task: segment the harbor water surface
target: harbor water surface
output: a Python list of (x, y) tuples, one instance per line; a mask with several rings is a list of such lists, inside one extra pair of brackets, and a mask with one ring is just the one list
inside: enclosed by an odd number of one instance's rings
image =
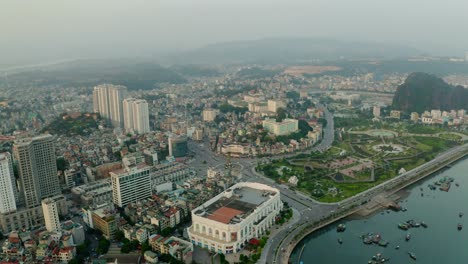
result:
[[(296, 264), (302, 262), (306, 264), (334, 263), (365, 264), (374, 256), (380, 252), (384, 258), (390, 258), (389, 263), (413, 263), (435, 264), (468, 263), (468, 158), (454, 164), (448, 169), (443, 170), (407, 188), (410, 194), (398, 203), (404, 208), (408, 208), (406, 212), (396, 212), (385, 210), (377, 213), (369, 218), (356, 220), (343, 220), (313, 233), (300, 242), (291, 255), (291, 263)], [(369, 233), (380, 234), (382, 238), (390, 243), (387, 247), (382, 247), (375, 244), (369, 245), (364, 244), (360, 236)], [(428, 185), (447, 176), (455, 178), (449, 191), (430, 190)], [(429, 227), (412, 228), (406, 231), (398, 229), (398, 224), (411, 219), (420, 222), (424, 221)], [(346, 226), (346, 231), (342, 233), (336, 232), (336, 226), (343, 222)], [(409, 257), (409, 252), (415, 253), (417, 261), (413, 260)], [(404, 240), (408, 232), (412, 235), (409, 241)], [(456, 226), (460, 223), (464, 226), (460, 232)], [(460, 211), (466, 215), (459, 217)], [(337, 243), (340, 238), (343, 244)]]

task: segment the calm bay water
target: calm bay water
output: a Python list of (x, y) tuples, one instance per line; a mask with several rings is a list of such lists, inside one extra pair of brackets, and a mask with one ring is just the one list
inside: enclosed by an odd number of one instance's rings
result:
[[(390, 261), (385, 263), (414, 263), (435, 264), (468, 263), (468, 159), (453, 164), (452, 168), (444, 170), (413, 185), (407, 189), (410, 193), (408, 197), (403, 199), (400, 204), (408, 209), (406, 212), (392, 212), (383, 211), (367, 219), (353, 220), (345, 220), (311, 234), (298, 245), (291, 256), (292, 263), (296, 264), (303, 260), (303, 264), (340, 263), (353, 264), (366, 263), (377, 253), (381, 253), (385, 258), (390, 257)], [(459, 188), (452, 184), (449, 192), (437, 190), (429, 190), (428, 185), (445, 176), (449, 176), (455, 179), (454, 183), (459, 183)], [(370, 232), (380, 234), (382, 238), (390, 243), (386, 248), (375, 245), (365, 245), (359, 237)], [(424, 221), (429, 227), (412, 228), (407, 231), (398, 229), (397, 224), (411, 219), (419, 222)], [(347, 228), (344, 233), (336, 233), (336, 226), (340, 223), (345, 223)], [(412, 252), (418, 257), (416, 262), (409, 258), (408, 252)], [(457, 223), (463, 223), (463, 230), (457, 231)], [(411, 240), (406, 243), (405, 238), (407, 233), (411, 233)], [(344, 241), (341, 245), (337, 242), (340, 237)], [(466, 213), (461, 219), (458, 212)], [(397, 245), (401, 246), (399, 250), (395, 249)], [(302, 255), (299, 256), (302, 248)]]

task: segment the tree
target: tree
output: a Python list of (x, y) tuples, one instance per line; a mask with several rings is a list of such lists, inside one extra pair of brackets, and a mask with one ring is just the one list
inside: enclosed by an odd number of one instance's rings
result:
[(69, 164), (67, 160), (66, 160), (62, 157), (58, 158), (56, 160), (57, 167), (57, 170), (61, 171), (65, 171), (69, 166)]
[(107, 253), (110, 246), (110, 241), (104, 238), (101, 238), (99, 241), (98, 248), (97, 246), (96, 252), (99, 254), (105, 254)]
[(290, 91), (286, 93), (286, 97), (290, 99), (294, 99), (295, 100), (300, 98), (300, 94), (298, 92), (294, 91)]
[(168, 227), (162, 230), (161, 231), (161, 235), (165, 237), (166, 237), (172, 234), (173, 233), (173, 229), (170, 227)]
[(279, 122), (283, 121), (286, 117), (286, 110), (283, 108), (278, 108), (277, 110), (277, 114), (276, 121)]
[(120, 248), (121, 253), (128, 253), (132, 251), (130, 243), (124, 243), (121, 248), (121, 250)]
[(114, 238), (118, 241), (122, 241), (125, 237), (125, 235), (123, 231), (119, 230), (115, 232)]
[(327, 120), (323, 118), (320, 118), (316, 121), (318, 121), (318, 123), (322, 124), (322, 125), (324, 129), (327, 125)]
[(148, 242), (147, 241), (145, 242), (141, 245), (141, 251), (143, 255), (146, 251), (151, 250), (151, 248)]
[(229, 263), (226, 259), (225, 255), (221, 253), (220, 255), (219, 253), (220, 259), (220, 263), (223, 264), (229, 264)]
[(117, 161), (123, 160), (122, 159), (121, 152), (119, 151), (117, 151), (113, 153), (114, 156)]

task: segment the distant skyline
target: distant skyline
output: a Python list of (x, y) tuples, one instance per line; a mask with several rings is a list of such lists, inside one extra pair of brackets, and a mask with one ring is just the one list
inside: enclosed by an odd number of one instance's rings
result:
[(43, 1), (1, 1), (0, 6), (0, 51), (1, 65), (37, 63), (84, 58), (149, 57), (195, 48), (214, 43), (268, 38), (303, 37), (330, 38), (345, 41), (353, 41), (400, 44), (416, 48), (434, 55), (446, 55), (463, 57), (468, 48), (468, 37), (466, 33), (468, 2), (457, 0), (438, 1), (434, 0), (352, 0), (235, 0), (228, 1), (210, 0), (184, 1), (164, 0), (145, 1), (103, 0), (97, 1), (85, 0), (75, 1), (45, 0)]

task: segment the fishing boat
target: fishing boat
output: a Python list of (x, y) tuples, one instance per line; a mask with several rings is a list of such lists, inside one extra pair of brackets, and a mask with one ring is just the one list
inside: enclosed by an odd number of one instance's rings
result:
[(336, 229), (337, 229), (337, 232), (344, 232), (346, 229), (346, 225), (342, 224), (339, 224)]
[(455, 183), (455, 186), (458, 187), (459, 187), (459, 183)]
[(421, 226), (425, 228), (429, 227), (428, 226), (424, 221), (422, 223), (421, 221)]
[(460, 222), (457, 226), (458, 231), (459, 230), (462, 230), (463, 227), (461, 223)]
[(459, 216), (460, 218), (463, 217), (464, 213), (463, 215), (463, 212), (459, 212)]
[(372, 237), (372, 242), (378, 244), (381, 240), (381, 236), (380, 234), (376, 234), (376, 235)]
[(411, 252), (408, 252), (408, 256), (409, 255), (411, 259), (416, 260), (417, 259), (415, 254)]
[(340, 244), (344, 243), (343, 242), (341, 238), (338, 238), (338, 243)]
[(409, 225), (405, 223), (400, 223), (398, 226), (398, 228), (404, 230), (408, 230), (409, 229)]
[(400, 246), (398, 245), (394, 248), (397, 250), (399, 250)]
[(445, 182), (438, 188), (442, 191), (448, 192), (450, 188), (450, 182)]
[(411, 235), (412, 234), (408, 233), (405, 238), (406, 241), (409, 241), (411, 239)]
[(388, 241), (382, 240), (378, 242), (378, 245), (382, 247), (387, 247), (389, 243)]
[(372, 244), (372, 242), (371, 238), (367, 237), (366, 236), (363, 240), (363, 243), (366, 244)]

